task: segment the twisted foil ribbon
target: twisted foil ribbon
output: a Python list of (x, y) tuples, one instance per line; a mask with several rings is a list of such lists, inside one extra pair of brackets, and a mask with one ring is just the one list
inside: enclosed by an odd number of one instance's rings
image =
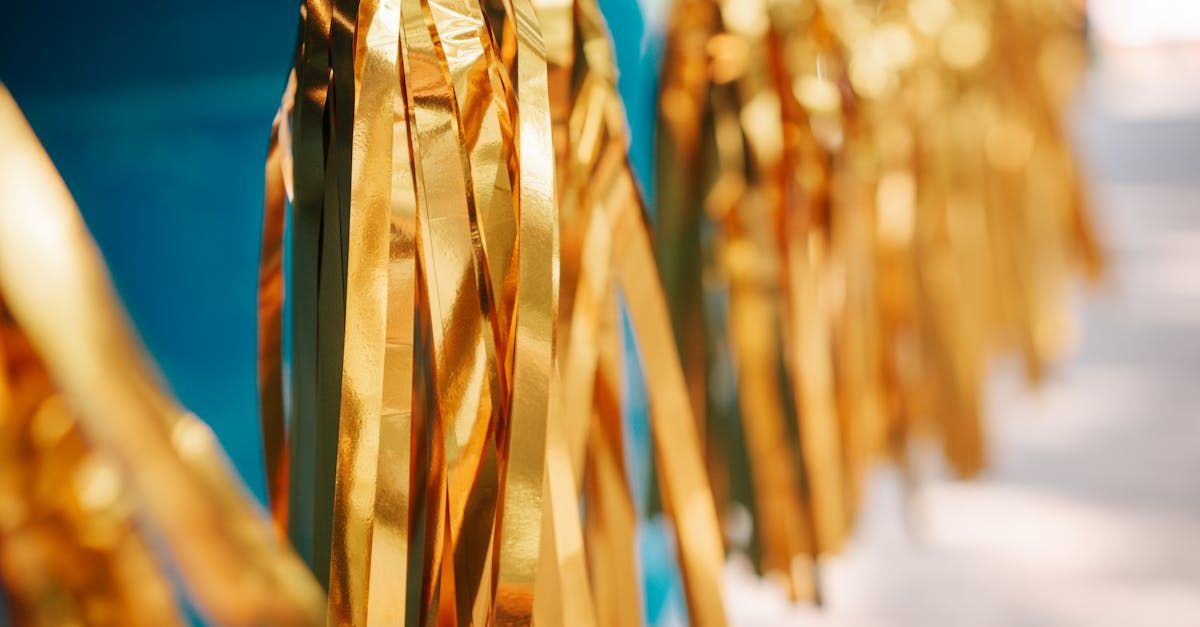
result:
[(1098, 277), (1103, 263), (1086, 211), (1062, 113), (1085, 57), (1071, 3), (1024, 0), (737, 0), (679, 0), (671, 17), (662, 90), (656, 244), (676, 331), (723, 513), (739, 504), (755, 514), (755, 538), (743, 544), (763, 572), (783, 574), (793, 596), (816, 596), (809, 565), (817, 555), (838, 550), (852, 527), (869, 464), (879, 456), (891, 457), (911, 476), (908, 448), (911, 437), (924, 432), (940, 440), (949, 467), (962, 476), (980, 471), (987, 458), (979, 411), (988, 358), (995, 348), (1019, 350), (1034, 382), (1070, 335), (1063, 304), (1072, 271)]

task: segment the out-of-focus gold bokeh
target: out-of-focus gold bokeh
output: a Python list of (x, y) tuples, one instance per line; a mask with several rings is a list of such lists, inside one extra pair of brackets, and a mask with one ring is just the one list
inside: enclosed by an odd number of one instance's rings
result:
[(1043, 384), (1031, 390), (1022, 380), (1019, 363), (997, 362), (986, 386), (987, 431), (992, 443), (989, 469), (970, 483), (950, 480), (942, 468), (926, 467), (926, 479), (914, 501), (905, 503), (901, 478), (892, 470), (876, 471), (854, 545), (825, 564), (827, 606), (820, 610), (787, 606), (777, 591), (747, 576), (747, 565), (732, 564), (727, 570), (732, 621), (752, 625), (804, 624), (826, 626), (891, 625), (1193, 625), (1200, 617), (1200, 550), (1195, 540), (1200, 531), (1200, 400), (1195, 383), (1200, 364), (1200, 4), (1167, 0), (1088, 0), (1089, 63), (1069, 111), (1073, 139), (1087, 174), (1087, 191), (1109, 261), (1108, 277), (1098, 290), (1075, 290), (1070, 306), (1078, 322), (1068, 359), (1050, 369)]

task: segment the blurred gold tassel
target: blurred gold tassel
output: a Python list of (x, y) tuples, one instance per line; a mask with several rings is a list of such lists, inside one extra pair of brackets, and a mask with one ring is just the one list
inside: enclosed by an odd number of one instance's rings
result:
[[(813, 593), (808, 573), (794, 564), (838, 549), (852, 526), (872, 460), (890, 456), (911, 476), (907, 443), (920, 431), (935, 434), (953, 471), (970, 476), (985, 465), (986, 449), (980, 414), (988, 358), (998, 348), (1017, 347), (1034, 382), (1071, 336), (1065, 305), (1067, 283), (1075, 271), (1095, 279), (1104, 265), (1082, 200), (1080, 180), (1062, 117), (1084, 55), (1071, 3), (1024, 0), (751, 0), (680, 0), (670, 21), (660, 114), (657, 252), (702, 431), (725, 433), (737, 423), (745, 439), (708, 438), (714, 485), (732, 486), (719, 496), (721, 512), (739, 503), (755, 511), (757, 541), (752, 555), (763, 572), (784, 574), (795, 597)], [(748, 458), (745, 469), (721, 460)]]
[(166, 625), (183, 623), (166, 571), (176, 573), (204, 618), (222, 625), (314, 624), (321, 609), (320, 591), (300, 561), (279, 542), (236, 478), (209, 428), (182, 408), (167, 394), (118, 302), (103, 263), (66, 188), (6, 90), (0, 87), (0, 576), (14, 624)]

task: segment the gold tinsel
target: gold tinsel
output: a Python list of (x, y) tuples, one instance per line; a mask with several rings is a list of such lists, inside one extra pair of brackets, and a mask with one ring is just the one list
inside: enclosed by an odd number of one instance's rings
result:
[[(271, 135), (267, 164), (259, 317), (263, 432), (274, 533), (256, 515), (205, 426), (165, 394), (128, 327), (68, 194), (5, 94), (0, 101), (0, 417), (0, 571), (16, 621), (168, 625), (180, 617), (160, 562), (176, 570), (205, 617), (222, 624), (460, 624), (627, 625), (641, 622), (635, 510), (624, 431), (623, 369), (638, 358), (648, 394), (657, 492), (671, 523), (692, 624), (725, 624), (721, 582), (725, 548), (746, 551), (795, 598), (819, 598), (818, 561), (847, 543), (871, 464), (887, 458), (913, 476), (909, 442), (921, 434), (939, 441), (951, 469), (968, 476), (986, 463), (980, 401), (990, 355), (1015, 348), (1035, 382), (1069, 336), (1063, 293), (1073, 272), (1096, 276), (1102, 267), (1061, 116), (1083, 56), (1068, 4), (1030, 0), (678, 0), (671, 17), (661, 93), (658, 186), (652, 233), (626, 155), (628, 139), (607, 30), (595, 0), (304, 0), (294, 66)], [(738, 507), (755, 515), (750, 539), (732, 533)], [(637, 354), (625, 355), (620, 308), (630, 320)], [(313, 577), (278, 539), (290, 541)]]
[[(657, 464), (666, 509), (674, 515), (692, 616), (698, 624), (722, 624), (720, 536), (637, 192), (625, 157), (627, 142), (606, 30), (595, 2), (405, 0), (379, 3), (306, 3), (296, 67), (277, 120), (270, 159), (261, 294), (262, 383), (274, 513), (319, 577), (328, 576), (331, 622), (441, 622), (584, 624), (628, 624), (639, 616), (633, 509), (622, 450), (621, 347), (616, 321), (618, 293), (624, 291), (648, 376)], [(290, 307), (294, 327), (289, 387), (282, 384), (280, 327), (284, 307)], [(283, 298), (282, 234), (290, 229), (293, 259), (287, 297)]]

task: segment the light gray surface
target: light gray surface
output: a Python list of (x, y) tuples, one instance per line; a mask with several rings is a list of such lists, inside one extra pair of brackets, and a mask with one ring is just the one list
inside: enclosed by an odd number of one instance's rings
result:
[(827, 563), (825, 582), (829, 605), (824, 611), (789, 606), (776, 591), (735, 564), (726, 570), (734, 625), (897, 626), (1200, 626), (1200, 71), (1200, 56), (1178, 53), (1110, 59), (1088, 78), (1078, 125), (1085, 160), (1093, 167), (1096, 209), (1114, 265), (1111, 280), (1098, 292), (1078, 296), (1082, 341), (1073, 358), (1057, 367), (1042, 390), (1027, 390), (1011, 368), (999, 367), (988, 392), (994, 467), (979, 481), (960, 483), (935, 478), (926, 482), (918, 506), (919, 542), (906, 535), (898, 480), (885, 470), (876, 478), (858, 535), (845, 554)]

